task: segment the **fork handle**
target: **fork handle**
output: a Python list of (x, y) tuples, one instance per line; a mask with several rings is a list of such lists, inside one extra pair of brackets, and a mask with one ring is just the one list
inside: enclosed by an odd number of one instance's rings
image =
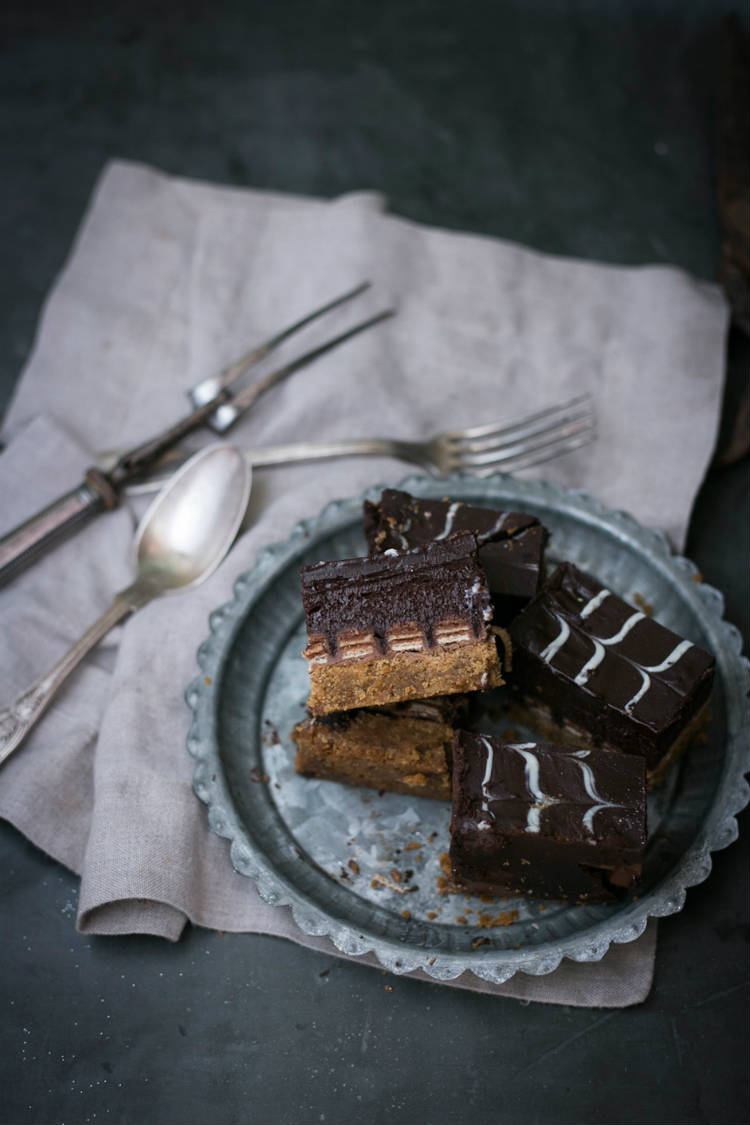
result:
[(370, 438), (342, 441), (289, 443), (247, 450), (246, 455), (252, 467), (262, 467), (309, 460), (316, 460), (352, 456), (390, 456), (408, 460), (412, 459), (407, 454), (407, 444), (387, 439)]
[[(392, 457), (421, 465), (424, 469), (431, 469), (426, 460), (418, 455), (415, 446), (408, 442), (376, 438), (342, 441), (289, 443), (245, 450), (245, 456), (252, 467), (263, 467), (352, 456), (375, 456)], [(144, 481), (132, 483), (125, 488), (128, 495), (143, 495), (155, 492), (165, 484), (171, 475), (182, 464), (181, 460), (170, 463), (168, 472)]]
[(87, 481), (61, 497), (0, 539), (0, 584), (10, 578), (25, 565), (37, 557), (51, 544), (107, 506), (104, 496), (98, 492)]

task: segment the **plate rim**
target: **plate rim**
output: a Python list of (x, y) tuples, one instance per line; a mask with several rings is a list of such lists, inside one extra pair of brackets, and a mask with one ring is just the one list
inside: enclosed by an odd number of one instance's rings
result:
[[(193, 716), (187, 735), (187, 750), (195, 762), (192, 791), (206, 805), (210, 830), (230, 841), (230, 859), (236, 871), (253, 879), (261, 898), (270, 905), (290, 907), (295, 923), (304, 934), (329, 937), (339, 951), (354, 958), (371, 952), (384, 968), (399, 975), (420, 969), (435, 980), (451, 980), (466, 972), (491, 983), (503, 983), (519, 972), (541, 976), (555, 970), (564, 959), (592, 963), (602, 959), (612, 944), (625, 944), (642, 936), (650, 917), (663, 917), (682, 910), (688, 889), (706, 880), (712, 868), (711, 853), (726, 847), (738, 838), (737, 814), (750, 802), (750, 789), (744, 775), (750, 767), (750, 717), (742, 703), (750, 691), (750, 661), (743, 655), (740, 631), (725, 619), (722, 593), (703, 581), (696, 566), (684, 556), (673, 553), (663, 532), (643, 526), (626, 511), (608, 508), (588, 491), (566, 489), (546, 480), (524, 480), (502, 472), (481, 477), (465, 472), (439, 478), (412, 473), (394, 485), (374, 485), (358, 496), (330, 500), (315, 517), (298, 521), (287, 538), (262, 548), (254, 565), (235, 579), (232, 599), (209, 613), (209, 633), (196, 651), (199, 674), (189, 683), (184, 696)], [(374, 935), (363, 936), (301, 895), (253, 847), (238, 816), (224, 774), (215, 727), (217, 688), (236, 633), (269, 581), (318, 533), (331, 533), (355, 519), (365, 499), (376, 499), (385, 486), (428, 495), (437, 488), (443, 493), (470, 485), (502, 491), (520, 504), (525, 502), (582, 513), (639, 546), (671, 574), (702, 620), (711, 625), (723, 644), (716, 656), (726, 696), (728, 732), (724, 766), (714, 798), (693, 841), (667, 875), (643, 897), (627, 905), (614, 924), (606, 918), (586, 930), (527, 949), (485, 949), (472, 953), (434, 953), (414, 949)]]

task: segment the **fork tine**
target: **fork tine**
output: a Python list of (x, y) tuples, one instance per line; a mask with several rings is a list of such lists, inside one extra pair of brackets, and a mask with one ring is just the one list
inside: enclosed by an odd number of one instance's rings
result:
[(587, 427), (578, 431), (557, 436), (551, 440), (541, 441), (530, 446), (526, 445), (516, 452), (508, 451), (499, 454), (491, 460), (482, 462), (476, 465), (464, 464), (464, 468), (469, 469), (480, 477), (486, 476), (500, 468), (504, 471), (516, 471), (548, 461), (575, 450), (593, 441), (596, 435), (594, 427)]
[(488, 448), (484, 442), (480, 448), (454, 449), (451, 454), (453, 460), (463, 468), (476, 468), (496, 464), (518, 457), (593, 430), (593, 419), (589, 416), (572, 423), (566, 422), (560, 425), (548, 426), (542, 431), (520, 440), (495, 442)]
[(476, 471), (475, 476), (482, 478), (488, 477), (498, 470), (509, 473), (515, 473), (560, 457), (590, 443), (595, 437), (594, 432), (562, 441), (557, 447), (548, 449), (522, 456), (511, 458), (498, 467), (487, 467)]
[(540, 421), (531, 425), (520, 426), (511, 432), (507, 432), (500, 438), (493, 436), (482, 439), (472, 439), (463, 443), (454, 445), (452, 452), (461, 457), (479, 457), (485, 453), (492, 454), (505, 451), (513, 451), (514, 447), (522, 446), (539, 438), (576, 432), (580, 429), (594, 425), (595, 417), (592, 409), (584, 407), (562, 414), (554, 421)]
[(492, 439), (485, 447), (490, 448), (505, 440), (514, 440), (546, 431), (558, 423), (576, 418), (593, 409), (591, 395), (587, 392), (564, 402), (524, 416), (510, 423), (489, 423), (484, 425), (446, 433), (442, 436), (446, 442), (459, 445), (467, 443), (480, 449), (482, 439)]
[(218, 375), (203, 380), (187, 392), (194, 406), (199, 406), (217, 395), (220, 390), (228, 386), (253, 365), (258, 362), (297, 332), (325, 314), (357, 296), (369, 288), (373, 283), (366, 281), (319, 307), (287, 327), (281, 330), (221, 370)]
[(395, 315), (395, 309), (387, 309), (368, 318), (272, 372), (260, 381), (242, 390), (233, 396), (231, 404), (238, 413), (245, 411), (261, 394), (275, 384), (361, 332)]

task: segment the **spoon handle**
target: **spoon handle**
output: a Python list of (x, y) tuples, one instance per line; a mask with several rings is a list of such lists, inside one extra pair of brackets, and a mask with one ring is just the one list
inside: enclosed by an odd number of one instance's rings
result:
[(149, 600), (148, 596), (133, 597), (134, 586), (117, 594), (111, 605), (54, 666), (51, 670), (26, 689), (6, 708), (0, 711), (0, 764), (1, 766), (20, 744), (45, 710), (61, 685), (87, 654), (115, 625), (132, 611)]

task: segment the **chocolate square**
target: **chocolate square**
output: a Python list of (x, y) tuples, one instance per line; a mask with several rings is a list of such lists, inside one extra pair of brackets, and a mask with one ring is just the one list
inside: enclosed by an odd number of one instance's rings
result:
[(527, 514), (488, 509), (446, 499), (417, 498), (402, 490), (388, 489), (383, 491), (378, 504), (364, 501), (363, 526), (371, 556), (390, 550), (403, 550), (441, 540), (460, 532), (470, 532), (476, 537), (479, 561), (485, 572), (493, 603), (495, 623), (504, 625), (523, 608), (538, 590), (543, 570), (543, 561), (547, 532), (535, 517)]
[(455, 884), (473, 892), (575, 899), (580, 902), (606, 900), (613, 896), (613, 889), (632, 887), (640, 877), (646, 837), (645, 766), (642, 758), (609, 751), (581, 748), (575, 750), (547, 743), (521, 743), (459, 730), (454, 737), (451, 836), (450, 857)]
[(709, 653), (648, 617), (571, 564), (563, 562), (537, 596), (510, 626), (513, 648), (513, 683), (540, 730), (555, 729), (568, 739), (643, 756), (650, 771), (661, 771), (686, 741), (709, 697), (714, 675), (714, 659)]

